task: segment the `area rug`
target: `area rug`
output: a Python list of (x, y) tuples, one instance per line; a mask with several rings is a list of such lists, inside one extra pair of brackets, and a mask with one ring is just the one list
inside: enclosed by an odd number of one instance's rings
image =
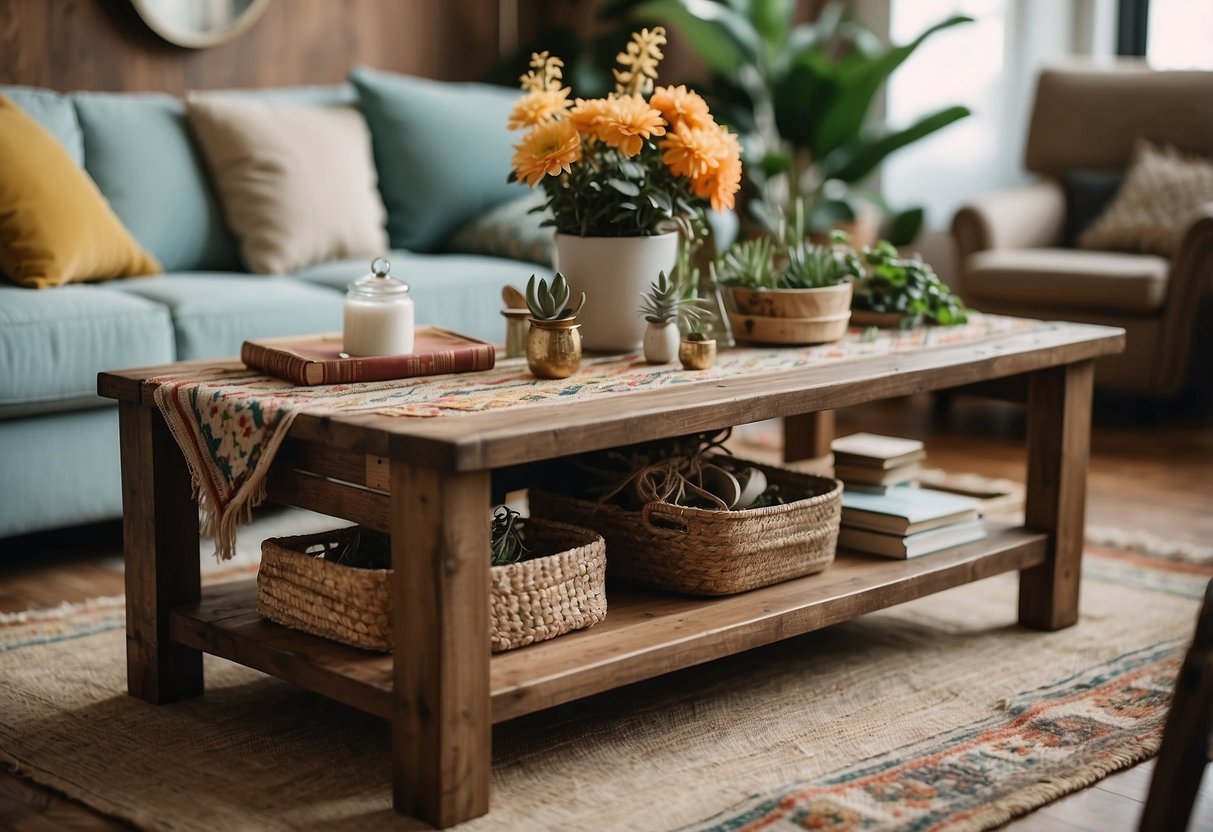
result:
[[(496, 726), (491, 814), (459, 828), (470, 830), (944, 830), (989, 829), (1152, 754), (1157, 747), (1172, 682), (1193, 626), (1209, 567), (1105, 547), (1089, 547), (1080, 624), (1058, 633), (1036, 633), (1015, 626), (1016, 582), (1010, 574), (942, 593), (840, 626)], [(67, 613), (50, 633), (51, 616), (7, 623), (0, 658), (0, 759), (17, 772), (140, 828), (157, 830), (420, 829), (390, 812), (389, 749), (384, 723), (243, 668), (208, 657), (206, 696), (160, 708), (129, 699), (124, 692), (123, 635), (115, 609), (103, 605)]]

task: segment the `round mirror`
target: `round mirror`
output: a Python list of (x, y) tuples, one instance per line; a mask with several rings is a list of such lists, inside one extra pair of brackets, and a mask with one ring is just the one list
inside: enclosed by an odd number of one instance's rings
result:
[(222, 44), (234, 39), (254, 25), (264, 12), (270, 0), (132, 0), (135, 9), (149, 28), (166, 41), (186, 48), (203, 48)]

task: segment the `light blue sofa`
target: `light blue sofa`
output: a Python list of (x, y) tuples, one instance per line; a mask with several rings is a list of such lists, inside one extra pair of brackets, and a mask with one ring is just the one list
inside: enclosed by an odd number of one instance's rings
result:
[[(133, 235), (164, 264), (165, 275), (43, 290), (19, 288), (0, 279), (0, 537), (118, 517), (121, 513), (117, 419), (115, 403), (95, 396), (97, 373), (102, 370), (161, 364), (172, 361), (237, 355), (245, 338), (339, 330), (345, 286), (370, 269), (362, 260), (325, 263), (289, 276), (272, 277), (242, 273), (238, 251), (185, 123), (183, 102), (167, 95), (78, 93), (67, 95), (24, 87), (2, 90), (56, 136), (90, 175)], [(499, 314), (501, 285), (522, 285), (533, 272), (547, 273), (548, 267), (508, 258), (451, 252), (440, 246), (428, 251), (388, 251), (394, 273), (412, 284), (418, 319), (496, 341), (504, 336), (504, 323)], [(352, 86), (233, 93), (301, 103), (341, 106), (358, 102)], [(429, 200), (465, 199), (470, 214), (513, 195), (503, 189), (505, 169), (491, 186), (423, 194)], [(486, 137), (504, 132), (504, 108), (470, 116), (483, 119)], [(442, 85), (417, 80), (427, 96), (441, 100)]]

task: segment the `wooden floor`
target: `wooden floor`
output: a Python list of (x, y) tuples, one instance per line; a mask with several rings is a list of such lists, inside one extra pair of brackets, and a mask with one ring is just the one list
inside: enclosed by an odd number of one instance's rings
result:
[[(1142, 424), (1138, 407), (1115, 398), (1097, 400), (1090, 472), (1088, 522), (1097, 525), (1147, 530), (1167, 539), (1179, 539), (1209, 545), (1213, 538), (1213, 418), (1199, 407), (1173, 409)], [(838, 414), (839, 434), (861, 430), (922, 438), (927, 443), (928, 466), (1023, 481), (1023, 411), (1015, 405), (960, 397), (946, 416), (936, 415), (926, 396), (849, 409)], [(14, 611), (122, 593), (122, 575), (104, 560), (120, 549), (120, 529), (116, 523), (2, 542), (6, 557), (0, 559), (0, 611)], [(1013, 832), (1120, 832), (1135, 829), (1153, 764), (1147, 763), (1111, 777), (1008, 825)], [(0, 774), (0, 830), (113, 830), (127, 827), (16, 776)], [(1191, 830), (1213, 830), (1213, 781), (1206, 777)]]

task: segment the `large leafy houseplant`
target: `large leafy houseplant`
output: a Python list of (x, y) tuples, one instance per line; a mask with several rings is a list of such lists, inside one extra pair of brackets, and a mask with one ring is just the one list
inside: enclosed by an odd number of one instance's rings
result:
[(807, 206), (810, 230), (823, 232), (840, 222), (854, 219), (865, 202), (889, 214), (889, 234), (895, 244), (909, 243), (922, 221), (922, 208), (891, 212), (875, 194), (864, 194), (859, 186), (890, 154), (970, 114), (964, 106), (950, 106), (928, 114), (903, 129), (892, 130), (871, 124), (868, 115), (883, 83), (930, 35), (972, 19), (956, 15), (928, 28), (909, 43), (887, 46), (839, 3), (829, 3), (814, 22), (795, 24), (796, 0), (613, 0), (603, 8), (604, 17), (627, 13), (640, 20), (659, 20), (672, 26), (692, 45), (711, 73), (709, 96), (725, 121), (741, 132), (746, 151), (750, 212), (756, 220), (773, 230), (780, 214), (798, 202)]

